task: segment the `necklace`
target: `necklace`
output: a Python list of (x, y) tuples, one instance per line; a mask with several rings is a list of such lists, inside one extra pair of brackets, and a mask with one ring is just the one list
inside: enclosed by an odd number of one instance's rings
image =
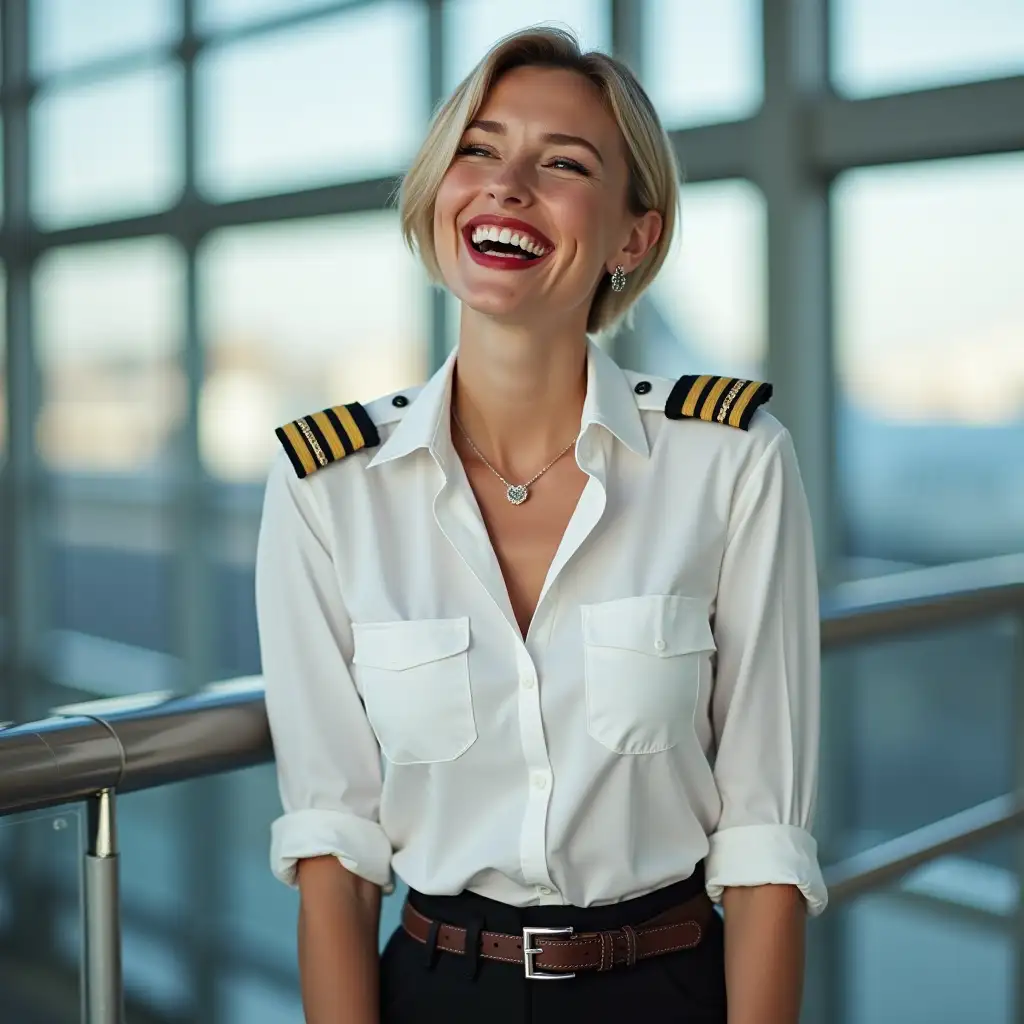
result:
[(546, 465), (527, 482), (519, 484), (512, 484), (506, 480), (475, 445), (453, 410), (452, 415), (455, 422), (466, 441), (488, 469), (506, 486), (506, 496), (509, 502), (514, 505), (519, 505), (526, 501), (529, 496), (529, 487), (568, 452), (578, 439), (579, 434)]

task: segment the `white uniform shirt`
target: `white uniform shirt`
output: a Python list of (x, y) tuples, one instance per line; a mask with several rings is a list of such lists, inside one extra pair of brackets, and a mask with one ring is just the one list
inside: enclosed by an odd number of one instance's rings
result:
[(819, 611), (810, 522), (790, 435), (762, 408), (747, 431), (700, 420), (669, 421), (662, 411), (673, 382), (623, 371), (595, 345), (589, 346), (587, 392), (575, 456), (588, 481), (554, 557), (525, 641), (517, 627), (499, 566), (449, 431), (453, 356), (424, 387), (366, 406), (383, 442), (300, 480), (282, 453), (268, 481), (257, 563), (257, 602), (267, 702), (285, 814), (272, 825), (272, 871), (293, 885), (297, 859), (334, 854), (347, 869), (391, 891), (392, 869), (414, 889), (440, 895), (469, 890), (511, 904), (605, 904), (638, 896), (688, 876), (705, 857), (708, 892), (717, 901), (724, 887), (786, 882), (800, 887), (812, 914), (824, 909), (826, 894), (809, 828), (816, 787), (819, 703)]

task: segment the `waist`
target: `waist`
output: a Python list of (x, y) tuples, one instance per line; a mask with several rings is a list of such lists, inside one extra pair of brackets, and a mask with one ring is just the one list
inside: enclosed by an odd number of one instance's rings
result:
[(579, 931), (613, 929), (647, 920), (683, 903), (704, 891), (705, 883), (704, 864), (701, 860), (688, 878), (681, 879), (646, 894), (616, 902), (584, 907), (571, 905), (515, 906), (477, 894), (467, 890), (456, 895), (431, 895), (409, 888), (408, 900), (412, 907), (426, 917), (462, 926), (481, 920), (487, 928), (517, 934), (525, 927), (571, 927)]

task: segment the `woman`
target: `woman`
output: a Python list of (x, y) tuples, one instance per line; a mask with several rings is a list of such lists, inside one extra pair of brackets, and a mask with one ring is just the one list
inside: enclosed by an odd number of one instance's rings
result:
[[(257, 593), (267, 699), (285, 814), (273, 825), (273, 871), (300, 890), (299, 950), (304, 1004), (309, 1024), (433, 1021), (619, 1021), (623, 1013), (657, 1013), (658, 1022), (726, 1022), (730, 1024), (785, 1024), (798, 1020), (805, 911), (819, 912), (826, 898), (808, 826), (815, 786), (818, 701), (818, 616), (811, 533), (789, 434), (764, 409), (770, 386), (707, 376), (668, 381), (621, 371), (589, 338), (623, 319), (664, 261), (674, 225), (678, 175), (670, 145), (644, 92), (624, 66), (554, 30), (531, 30), (498, 43), (441, 109), (403, 184), (403, 229), (432, 275), (462, 302), (459, 349), (424, 387), (303, 417), (278, 430), (285, 452), (270, 474), (259, 549)], [(380, 895), (392, 889), (393, 869), (411, 887), (402, 922), (377, 959)]]

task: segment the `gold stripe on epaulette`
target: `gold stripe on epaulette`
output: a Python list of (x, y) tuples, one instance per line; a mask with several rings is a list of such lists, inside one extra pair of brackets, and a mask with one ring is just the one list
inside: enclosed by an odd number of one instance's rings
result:
[(721, 423), (747, 430), (756, 408), (769, 400), (772, 394), (772, 384), (739, 378), (706, 375), (688, 375), (679, 379), (674, 386), (666, 402), (665, 415), (671, 419), (696, 418), (709, 422)]
[(278, 428), (275, 433), (282, 445), (297, 475), (302, 478), (361, 449), (379, 445), (380, 439), (377, 430), (363, 407), (358, 402), (333, 407), (301, 417)]

